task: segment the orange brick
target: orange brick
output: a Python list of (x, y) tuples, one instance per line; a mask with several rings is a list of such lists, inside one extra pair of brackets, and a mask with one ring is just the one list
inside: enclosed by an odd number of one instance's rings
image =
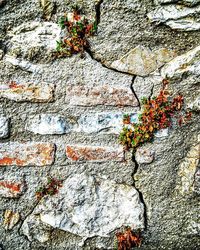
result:
[(41, 166), (50, 165), (52, 164), (54, 160), (55, 148), (54, 144), (46, 143), (20, 143), (13, 142), (9, 143), (1, 143), (0, 146), (0, 166), (14, 165), (19, 166)]
[(69, 160), (70, 159), (72, 161), (96, 161), (100, 162), (109, 161), (123, 161), (124, 159), (124, 155), (123, 148), (101, 147), (92, 146), (76, 145), (67, 145), (66, 150), (66, 154)]
[(107, 85), (109, 84), (105, 84), (103, 85), (95, 86), (93, 87), (85, 85), (73, 86), (67, 86), (66, 95), (66, 102), (70, 104), (68, 105), (75, 106), (93, 106), (97, 105), (116, 106), (138, 106), (138, 102), (136, 98), (129, 87), (113, 86)]
[(19, 197), (22, 193), (24, 188), (24, 183), (20, 182), (8, 181), (3, 180), (1, 181), (0, 182), (0, 196), (8, 198), (15, 198)]
[(19, 84), (13, 81), (12, 81), (5, 84), (1, 84), (0, 89), (0, 97), (2, 97), (19, 102), (25, 101), (36, 102), (49, 102), (53, 100), (54, 90), (54, 85), (45, 83), (38, 84), (30, 83), (19, 83)]

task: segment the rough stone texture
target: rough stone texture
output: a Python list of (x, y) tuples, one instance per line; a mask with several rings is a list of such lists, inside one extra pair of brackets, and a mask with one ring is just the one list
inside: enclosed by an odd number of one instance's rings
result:
[(198, 193), (199, 195), (200, 193), (200, 169), (198, 169), (195, 174), (194, 185), (194, 192)]
[[(152, 94), (154, 86), (158, 85), (160, 88), (160, 85), (162, 81), (162, 77), (161, 77), (159, 72), (153, 72), (155, 73), (151, 74), (147, 77), (143, 77), (137, 76), (134, 81), (132, 86), (141, 104), (141, 99), (144, 97), (148, 98), (152, 96)], [(143, 86), (142, 90), (141, 87), (141, 86)]]
[(199, 59), (200, 61), (200, 46), (199, 46), (194, 49), (190, 51), (187, 52), (187, 53), (177, 57), (173, 60), (164, 66), (161, 71), (161, 74), (163, 78), (169, 78), (171, 79), (176, 78), (180, 78), (184, 73), (193, 74), (199, 74), (200, 64)]
[(146, 163), (145, 164), (151, 163), (154, 159), (154, 152), (151, 151), (147, 149), (138, 148), (140, 149), (137, 149), (135, 156), (135, 158), (137, 162), (137, 163), (142, 164)]
[(4, 61), (14, 66), (16, 66), (28, 72), (35, 73), (33, 74), (42, 73), (42, 71), (39, 65), (36, 65), (26, 60), (16, 58), (16, 56), (13, 56), (7, 55), (4, 57)]
[(43, 18), (47, 20), (49, 20), (51, 17), (54, 11), (55, 7), (55, 3), (53, 1), (49, 0), (40, 0), (40, 4), (43, 10)]
[(113, 62), (110, 67), (111, 67), (120, 71), (136, 75), (144, 76), (149, 74), (159, 68), (164, 64), (169, 61), (175, 56), (175, 52), (164, 48), (152, 52), (150, 49), (140, 46), (138, 46), (132, 50), (127, 54), (125, 55), (120, 59)]
[[(53, 227), (79, 235), (85, 239), (96, 236), (107, 237), (109, 233), (113, 231), (115, 228), (119, 228), (124, 225), (129, 226), (136, 229), (144, 227), (144, 222), (143, 215), (144, 209), (143, 205), (140, 201), (138, 192), (131, 186), (120, 184), (116, 184), (115, 182), (102, 179), (93, 178), (95, 177), (83, 175), (77, 175), (71, 176), (63, 183), (63, 187), (59, 190), (59, 194), (54, 197), (50, 197), (46, 199), (34, 210), (33, 214), (40, 214), (40, 218), (43, 223), (51, 225)], [(28, 217), (25, 221), (25, 228), (32, 219)], [(23, 230), (24, 225), (22, 227)]]
[(67, 145), (66, 150), (67, 158), (73, 161), (96, 161), (100, 162), (109, 161), (123, 161), (124, 159), (124, 152), (122, 147), (117, 147), (113, 148), (107, 147), (100, 147), (96, 146), (90, 147), (92, 146), (76, 145)]
[(155, 2), (161, 4), (171, 3), (175, 3), (179, 2), (177, 3), (183, 4), (187, 6), (193, 6), (199, 3), (200, 3), (200, 0), (155, 0)]
[[(185, 7), (181, 5), (167, 5), (165, 6), (159, 7), (155, 10), (149, 13), (148, 16), (151, 21), (161, 22), (162, 23), (166, 23), (170, 28), (180, 30), (188, 31), (199, 30), (200, 26), (199, 18), (194, 18), (196, 13), (197, 17), (200, 12), (200, 6), (190, 7)], [(193, 1), (193, 4), (196, 4), (198, 2), (194, 3)], [(192, 2), (191, 5), (192, 6)]]
[(84, 86), (73, 86), (67, 87), (66, 92), (66, 102), (70, 104), (69, 105), (73, 106), (77, 105), (78, 106), (93, 106), (97, 105), (114, 106), (138, 106), (138, 102), (137, 100), (130, 89), (125, 87), (116, 86), (112, 87), (108, 85), (99, 86), (93, 87), (86, 86), (82, 85)]
[(16, 198), (20, 196), (23, 192), (25, 188), (24, 189), (24, 184), (23, 182), (19, 182), (15, 181), (15, 182), (11, 180), (0, 180), (0, 195), (1, 197), (12, 198)]
[(149, 19), (153, 21), (164, 22), (172, 19), (174, 20), (182, 18), (187, 16), (193, 14), (199, 13), (200, 9), (199, 5), (197, 8), (192, 8), (184, 7), (180, 5), (168, 5), (164, 7), (158, 7), (155, 11), (148, 14)]
[(195, 111), (199, 111), (200, 109), (200, 97), (198, 96), (195, 100), (190, 102), (189, 104), (188, 102), (188, 108)]
[(18, 102), (22, 101), (41, 102), (48, 102), (53, 100), (53, 95), (54, 85), (51, 85), (43, 83), (39, 84), (29, 83), (16, 83), (11, 82), (6, 84), (1, 84), (0, 89), (0, 97), (7, 98), (11, 100), (18, 101)]
[(179, 20), (167, 21), (166, 23), (169, 27), (176, 30), (191, 31), (200, 30), (200, 22), (198, 22), (191, 18), (184, 18)]
[(70, 125), (68, 124), (67, 123), (63, 117), (57, 115), (49, 114), (42, 114), (40, 115), (34, 116), (31, 120), (31, 117), (26, 127), (26, 129), (36, 134), (43, 134), (41, 135), (50, 134), (63, 134), (69, 132), (70, 128)]
[[(101, 5), (101, 16), (98, 28), (98, 36), (91, 39), (92, 45), (92, 51), (95, 58), (101, 61), (104, 65), (110, 66), (112, 62), (121, 58), (130, 51), (139, 45), (150, 49), (154, 51), (165, 48), (174, 50), (181, 54), (184, 49), (189, 50), (190, 48), (198, 45), (199, 36), (198, 32), (194, 33), (188, 34), (169, 29), (160, 25), (151, 24), (146, 16), (149, 13), (155, 11), (155, 4), (150, 1), (145, 0), (141, 1), (134, 1), (116, 0), (115, 2), (111, 1), (104, 1)], [(160, 9), (168, 7), (166, 6), (159, 7)], [(172, 9), (176, 9), (173, 5)], [(195, 34), (196, 38), (193, 38)], [(172, 16), (174, 16), (173, 12)]]
[(50, 238), (50, 229), (48, 226), (44, 225), (41, 224), (40, 216), (32, 214), (31, 215), (27, 217), (23, 224), (22, 229), (23, 234), (27, 236), (30, 241), (36, 240), (42, 243), (43, 243), (47, 242)]
[(8, 137), (9, 133), (9, 119), (6, 117), (1, 115), (0, 118), (0, 138), (4, 138)]
[[(92, 106), (96, 105), (115, 106), (138, 106), (138, 102), (136, 98), (130, 88), (132, 81), (132, 77), (130, 76), (118, 73), (104, 67), (100, 64), (91, 59), (87, 54), (86, 57), (79, 65), (75, 71), (73, 76), (70, 81), (67, 81), (66, 86), (66, 103), (72, 106)], [(83, 70), (80, 69), (83, 68)]]
[[(20, 213), (20, 221), (10, 230), (5, 230), (2, 222), (0, 226), (0, 248), (7, 250), (19, 249), (36, 250), (40, 249), (73, 250), (116, 249), (115, 233), (121, 228), (116, 228), (124, 223), (121, 211), (117, 212), (117, 218), (113, 219), (116, 206), (112, 205), (107, 211), (109, 222), (106, 224), (101, 212), (105, 212), (111, 199), (115, 197), (114, 203), (125, 209), (122, 199), (127, 200), (127, 190), (137, 193), (130, 201), (130, 209), (126, 212), (133, 214), (133, 204), (140, 204), (144, 212), (139, 220), (144, 221), (142, 250), (184, 250), (200, 249), (200, 225), (198, 217), (199, 211), (199, 165), (188, 171), (185, 180), (179, 174), (181, 164), (188, 158), (185, 170), (190, 169), (189, 165), (196, 165), (194, 158), (188, 157), (188, 152), (198, 144), (199, 116), (199, 43), (200, 39), (199, 26), (199, 1), (179, 0), (159, 0), (155, 1), (143, 0), (113, 0), (107, 1), (89, 0), (57, 0), (23, 1), (13, 0), (7, 2), (0, 10), (0, 66), (1, 84), (0, 113), (11, 120), (9, 137), (1, 139), (2, 143), (18, 144), (20, 154), (26, 152), (23, 145), (32, 142), (54, 144), (56, 150), (54, 160), (51, 166), (37, 167), (17, 167), (13, 165), (0, 167), (0, 181), (4, 183), (1, 187), (0, 210), (0, 218), (4, 217), (5, 210), (9, 210)], [(168, 91), (173, 97), (179, 93), (184, 96), (184, 109), (192, 112), (192, 120), (180, 127), (175, 124), (168, 130), (159, 132), (152, 142), (144, 145), (139, 149), (154, 152), (154, 160), (150, 163), (139, 163), (129, 152), (125, 152), (125, 161), (108, 160), (88, 161), (72, 161), (66, 157), (66, 145), (94, 147), (115, 149), (122, 122), (120, 117), (124, 114), (133, 114), (131, 121), (136, 123), (140, 109), (138, 101), (141, 97), (152, 97), (158, 94), (162, 85), (162, 81), (167, 75), (169, 82)], [(96, 17), (98, 24), (97, 34), (89, 39), (90, 47), (82, 57), (78, 54), (68, 58), (55, 58), (54, 49), (55, 41), (62, 35), (56, 21), (65, 13), (71, 12), (75, 3), (83, 8), (84, 14), (89, 18)], [(167, 63), (157, 57), (143, 64), (145, 70), (151, 66), (152, 71), (140, 72), (140, 76), (130, 74), (128, 68), (123, 72), (111, 67), (112, 63), (130, 53), (136, 48), (143, 48), (150, 57), (164, 48), (178, 54)], [(86, 203), (76, 202), (85, 197), (84, 189), (78, 189), (70, 199), (78, 197), (69, 209), (66, 193), (70, 195), (70, 190), (61, 189), (54, 197), (45, 196), (40, 202), (36, 199), (35, 192), (47, 184), (49, 177), (63, 179), (67, 188), (70, 180), (79, 181), (86, 179), (79, 176), (91, 176), (86, 178), (92, 180), (85, 190), (93, 190)], [(66, 231), (52, 226), (41, 221), (40, 215), (55, 213), (56, 217), (51, 217), (53, 222), (58, 221), (59, 214), (70, 214), (70, 222), (75, 221), (69, 211), (74, 211), (77, 205), (82, 216), (84, 204), (95, 209), (88, 216), (77, 230), (76, 225), (68, 226)], [(39, 134), (28, 130), (34, 118), (36, 131), (42, 123), (42, 114), (60, 117), (72, 127), (63, 134)], [(84, 86), (91, 94), (94, 89), (101, 91), (101, 105), (81, 106), (81, 100), (76, 96), (77, 103), (69, 104), (74, 97), (65, 92), (67, 88), (75, 90)], [(20, 85), (30, 86), (38, 87), (43, 94), (37, 99), (33, 91), (14, 95), (7, 86), (13, 81)], [(97, 236), (89, 237), (84, 241), (84, 237), (80, 236), (85, 228), (96, 235), (99, 225), (106, 233), (106, 237)], [(163, 21), (150, 22), (148, 17), (148, 13), (159, 15), (164, 12)], [(20, 193), (15, 193), (10, 186), (5, 189), (5, 183), (20, 185)], [(94, 104), (100, 101), (84, 94), (84, 103), (90, 102)], [(183, 184), (189, 188), (190, 192), (180, 193)], [(45, 129), (48, 133), (52, 124), (45, 122)], [(2, 95), (2, 90), (6, 85), (8, 97)], [(114, 97), (108, 90), (114, 89), (118, 92)], [(98, 200), (99, 188), (104, 191)], [(90, 222), (91, 215), (97, 210), (97, 212)], [(141, 67), (141, 61), (133, 64)], [(80, 235), (72, 233), (79, 229)], [(106, 232), (108, 226), (113, 232)], [(107, 92), (102, 87), (107, 86)], [(12, 146), (9, 151), (13, 154)], [(166, 10), (173, 10), (166, 14)], [(98, 224), (91, 224), (95, 220)], [(139, 196), (135, 189), (139, 190)], [(130, 225), (135, 222), (131, 220)]]
[(53, 163), (54, 159), (54, 153), (55, 149), (53, 144), (47, 143), (25, 143), (23, 144), (11, 142), (12, 143), (1, 143), (0, 146), (0, 166), (14, 165), (19, 166), (41, 166), (50, 165)]
[(195, 174), (197, 171), (197, 167), (199, 162), (200, 154), (200, 143), (199, 145), (193, 146), (189, 151), (186, 157), (182, 163), (180, 164), (179, 169), (178, 175), (180, 176), (181, 180), (181, 185), (177, 187), (182, 195), (190, 194), (190, 193), (194, 192)]
[(32, 21), (34, 22), (29, 22), (23, 23), (20, 25), (16, 27), (8, 33), (9, 38), (9, 53), (12, 55), (16, 51), (25, 57), (29, 59), (33, 58), (39, 54), (40, 52), (44, 54), (44, 50), (47, 53), (51, 52), (49, 51), (54, 51), (56, 46), (56, 41), (60, 40), (61, 33), (61, 29), (58, 24), (50, 22), (38, 22)]
[[(79, 118), (77, 126), (76, 126), (72, 129), (77, 132), (91, 133), (95, 133), (99, 132), (104, 133), (112, 133), (119, 134), (123, 126), (123, 113), (103, 112), (101, 113), (92, 113), (85, 115), (83, 115)], [(138, 114), (130, 114), (130, 116), (132, 120), (132, 122), (136, 122)]]
[(0, 49), (0, 60), (2, 60), (4, 55), (4, 51)]
[(6, 210), (4, 216), (4, 218), (3, 225), (6, 230), (10, 230), (17, 224), (20, 219), (20, 217), (19, 213), (16, 213), (10, 210)]

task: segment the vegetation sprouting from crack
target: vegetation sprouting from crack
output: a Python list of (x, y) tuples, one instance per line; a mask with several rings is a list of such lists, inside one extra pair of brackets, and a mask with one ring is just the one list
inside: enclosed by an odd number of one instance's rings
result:
[(57, 194), (55, 193), (58, 193), (58, 190), (61, 186), (62, 188), (62, 181), (60, 180), (54, 179), (56, 178), (51, 178), (49, 177), (47, 181), (47, 185), (44, 186), (39, 188), (36, 192), (36, 196), (39, 201), (42, 197), (43, 197), (47, 195), (51, 195), (50, 196)]
[(141, 245), (142, 240), (140, 231), (136, 232), (132, 231), (130, 227), (125, 227), (127, 228), (124, 228), (123, 232), (118, 232), (116, 233), (117, 243), (117, 250), (129, 250), (133, 248), (134, 247), (140, 247)]
[(168, 80), (163, 80), (163, 87), (160, 92), (158, 96), (149, 99), (145, 98), (142, 99), (143, 108), (142, 106), (142, 112), (139, 116), (139, 123), (132, 123), (131, 120), (130, 115), (125, 115), (123, 120), (124, 126), (121, 132), (119, 137), (120, 143), (124, 146), (125, 150), (133, 149), (135, 153), (136, 148), (146, 142), (152, 141), (154, 137), (155, 132), (172, 126), (172, 118), (177, 118), (179, 125), (191, 119), (191, 112), (181, 112), (183, 107), (184, 101), (184, 97), (180, 94), (172, 99), (169, 95), (167, 88), (168, 84)]
[(58, 57), (68, 57), (73, 55), (74, 54), (81, 53), (82, 58), (83, 56), (85, 51), (90, 48), (90, 44), (88, 40), (88, 37), (93, 36), (96, 34), (97, 30), (97, 24), (96, 20), (89, 20), (86, 16), (81, 14), (81, 9), (80, 9), (76, 6), (73, 11), (72, 13), (69, 13), (60, 18), (59, 23), (60, 25), (63, 30), (67, 30), (67, 34), (62, 41), (57, 41), (57, 46), (56, 48)]

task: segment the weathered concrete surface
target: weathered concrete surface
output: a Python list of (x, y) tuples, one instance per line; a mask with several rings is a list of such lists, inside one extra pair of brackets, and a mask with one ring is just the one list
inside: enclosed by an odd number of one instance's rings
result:
[[(119, 60), (133, 49), (139, 45), (150, 49), (154, 51), (164, 48), (167, 49), (176, 50), (179, 55), (182, 51), (187, 50), (198, 45), (199, 43), (199, 33), (197, 32), (186, 33), (171, 29), (161, 25), (151, 24), (147, 16), (150, 13), (156, 11), (155, 8), (165, 9), (169, 6), (164, 6), (162, 7), (152, 3), (153, 1), (144, 0), (140, 1), (136, 0), (132, 1), (116, 0), (118, 1), (104, 1), (101, 5), (101, 16), (98, 28), (98, 36), (91, 39), (92, 47), (92, 51), (95, 58), (110, 67), (110, 66), (114, 61)], [(175, 9), (174, 5), (170, 6), (169, 8)], [(193, 7), (198, 10), (198, 6)], [(192, 13), (197, 11), (190, 10)], [(168, 12), (169, 16), (172, 12)], [(174, 15), (174, 13), (170, 15)]]
[[(13, 1), (0, 2), (0, 72), (1, 78), (0, 109), (3, 116), (10, 119), (8, 136), (0, 139), (4, 152), (26, 158), (27, 162), (23, 168), (9, 164), (0, 168), (0, 216), (4, 219), (5, 211), (9, 210), (20, 214), (20, 221), (7, 231), (2, 223), (0, 227), (1, 243), (6, 250), (25, 249), (30, 250), (35, 249), (74, 250), (115, 249), (115, 233), (123, 224), (144, 228), (142, 249), (148, 250), (159, 249), (184, 249), (191, 250), (200, 248), (199, 233), (200, 224), (197, 216), (199, 212), (199, 190), (200, 184), (198, 160), (188, 156), (189, 152), (198, 144), (197, 134), (199, 129), (199, 46), (200, 34), (198, 30), (199, 16), (199, 1), (144, 0), (76, 1), (45, 0), (39, 1)], [(123, 114), (133, 114), (132, 121), (136, 122), (140, 110), (138, 99), (157, 95), (161, 87), (162, 79), (169, 78), (169, 91), (174, 97), (178, 92), (184, 95), (184, 108), (192, 113), (192, 120), (181, 127), (175, 126), (157, 133), (154, 141), (144, 145), (138, 149), (136, 161), (132, 161), (131, 153), (125, 153), (125, 162), (105, 158), (98, 161), (89, 161), (91, 154), (81, 161), (71, 161), (66, 157), (66, 145), (84, 145), (92, 149), (101, 148), (113, 149), (117, 143)], [(82, 59), (79, 54), (69, 58), (56, 59), (51, 55), (60, 32), (56, 19), (72, 9), (72, 5), (77, 3), (81, 6), (87, 16), (97, 17), (99, 23), (97, 35), (89, 39), (91, 47)], [(131, 72), (125, 63), (122, 68), (111, 67), (112, 63), (119, 60), (138, 47), (145, 50), (152, 60), (134, 61), (131, 66), (140, 70)], [(39, 203), (34, 193), (41, 187), (47, 184), (47, 177), (64, 179), (64, 184), (55, 196), (46, 196)], [(44, 163), (41, 157), (42, 152), (35, 150), (33, 145), (38, 144), (55, 144), (55, 154), (51, 156), (52, 166), (34, 166), (40, 163)], [(80, 90), (84, 85), (90, 94), (84, 93), (84, 99), (78, 99), (78, 94), (71, 95), (75, 89)], [(165, 50), (177, 53), (164, 59), (156, 53)], [(150, 22), (148, 15), (161, 17), (161, 12), (164, 23)], [(90, 95), (98, 89), (102, 102)], [(27, 143), (32, 145), (27, 153), (23, 145)], [(73, 205), (69, 206), (66, 193), (68, 193)], [(63, 222), (71, 223), (80, 218), (78, 226)], [(14, 150), (10, 143), (20, 146)], [(51, 218), (51, 225), (48, 224), (47, 218)], [(168, 9), (175, 12), (166, 13)], [(4, 134), (7, 128), (3, 127)], [(25, 86), (19, 91), (21, 85)]]

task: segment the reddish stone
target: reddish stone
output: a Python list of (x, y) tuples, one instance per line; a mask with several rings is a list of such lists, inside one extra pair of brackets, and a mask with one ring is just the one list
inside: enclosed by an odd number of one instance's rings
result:
[(14, 143), (1, 143), (0, 146), (0, 166), (14, 165), (19, 166), (41, 166), (50, 165), (53, 163), (54, 159), (55, 148), (54, 144), (46, 143), (21, 143), (23, 144), (12, 142)]
[(100, 162), (109, 161), (123, 161), (124, 159), (124, 155), (123, 148), (99, 147), (91, 146), (67, 145), (66, 150), (66, 154), (68, 158), (69, 159), (73, 161), (96, 161)]
[(25, 83), (24, 84), (18, 83), (14, 82), (16, 81), (12, 81), (5, 84), (1, 84), (0, 89), (0, 97), (6, 98), (12, 100), (19, 102), (23, 101), (38, 102), (49, 102), (53, 100), (54, 90), (54, 86), (51, 84), (41, 83), (43, 84)]
[(106, 84), (102, 85), (92, 87), (84, 85), (80, 86), (67, 86), (66, 95), (66, 101), (72, 106), (90, 106), (97, 105), (118, 106), (138, 106), (138, 102), (136, 98), (132, 92), (130, 88), (126, 87), (116, 86), (110, 86)]
[(2, 180), (4, 181), (0, 181), (0, 196), (8, 198), (15, 198), (19, 197), (22, 193), (24, 188), (24, 183), (20, 182), (8, 181)]

